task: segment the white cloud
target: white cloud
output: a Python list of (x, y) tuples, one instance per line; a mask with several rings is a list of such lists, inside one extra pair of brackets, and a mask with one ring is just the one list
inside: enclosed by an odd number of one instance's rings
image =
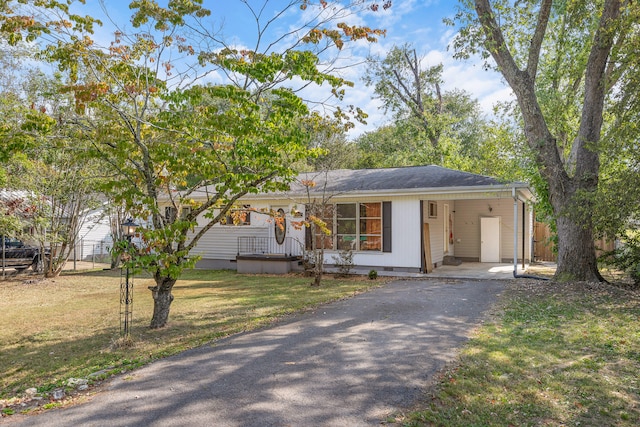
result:
[[(478, 100), (481, 108), (487, 116), (492, 116), (493, 106), (498, 102), (513, 99), (512, 91), (502, 80), (497, 72), (484, 70), (480, 59), (464, 61), (454, 59), (452, 54), (445, 50), (430, 50), (424, 54), (422, 63), (424, 67), (433, 66), (442, 63), (443, 67), (444, 90), (460, 89), (466, 91), (474, 98)], [(373, 98), (373, 88), (365, 86), (360, 79), (355, 82), (355, 87), (348, 90), (345, 103), (357, 105), (369, 114), (368, 125), (357, 125), (349, 134), (349, 138), (354, 138), (365, 132), (375, 130), (378, 126), (390, 123), (390, 117), (380, 108), (382, 104), (379, 100)], [(350, 75), (356, 74), (361, 77), (364, 72), (364, 66), (350, 68)], [(380, 49), (374, 49), (383, 58), (387, 52)]]
[[(456, 29), (442, 24), (442, 17), (454, 15), (455, 3), (442, 0), (412, 0), (394, 1), (392, 7), (384, 11), (382, 7), (384, 0), (380, 0), (378, 11), (364, 9), (357, 13), (338, 14), (339, 18), (331, 24), (341, 21), (348, 24), (388, 29), (386, 37), (380, 37), (377, 43), (362, 41), (348, 44), (340, 54), (340, 58), (334, 65), (340, 67), (334, 72), (355, 84), (354, 88), (347, 88), (343, 104), (359, 106), (369, 115), (368, 125), (358, 125), (350, 133), (351, 138), (389, 122), (389, 117), (380, 108), (381, 102), (373, 98), (373, 89), (365, 86), (361, 79), (366, 66), (365, 61), (368, 55), (384, 57), (394, 45), (412, 43), (423, 57), (425, 67), (443, 63), (444, 90), (451, 90), (455, 88), (465, 90), (479, 100), (481, 106), (487, 115), (491, 115), (493, 106), (496, 102), (512, 99), (511, 92), (498, 73), (484, 70), (479, 57), (468, 61), (454, 60), (452, 52), (447, 49), (456, 33)], [(245, 7), (231, 2), (225, 2), (213, 9), (213, 19), (219, 23), (226, 22), (225, 36), (238, 45), (253, 46), (256, 28), (255, 22)], [(324, 10), (310, 8), (302, 11), (298, 5), (291, 7), (274, 22), (263, 43), (271, 42), (317, 17), (325, 18), (335, 10), (336, 1)], [(305, 97), (316, 100), (328, 98), (329, 89), (312, 84), (304, 92)], [(217, 83), (224, 81), (223, 74), (213, 73), (206, 77), (206, 81)], [(280, 11), (264, 9), (263, 22), (274, 17)], [(125, 5), (124, 0), (106, 0), (110, 11), (116, 4)], [(286, 36), (278, 46), (290, 46), (294, 36)], [(112, 36), (106, 31), (99, 36), (106, 45)], [(118, 11), (126, 18), (130, 12), (125, 7)], [(127, 25), (128, 18), (117, 21)], [(273, 3), (274, 9), (282, 5)]]

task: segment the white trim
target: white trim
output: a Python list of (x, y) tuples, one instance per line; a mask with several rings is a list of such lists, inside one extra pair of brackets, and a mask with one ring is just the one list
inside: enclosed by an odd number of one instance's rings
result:
[[(512, 185), (506, 185), (502, 186), (478, 186), (456, 187), (405, 189), (365, 190), (367, 191), (356, 190), (333, 195), (332, 199), (350, 198), (359, 197), (382, 197), (422, 195), (440, 199), (456, 199), (461, 198), (478, 199), (501, 198), (512, 198), (512, 192), (514, 189), (518, 192), (518, 196), (523, 201), (533, 200), (533, 196), (529, 189), (525, 186), (521, 187)], [(263, 199), (267, 200), (282, 199), (295, 199), (304, 195), (292, 192), (290, 193), (280, 193), (248, 194), (241, 199)], [(310, 193), (311, 197), (319, 196), (323, 193)]]

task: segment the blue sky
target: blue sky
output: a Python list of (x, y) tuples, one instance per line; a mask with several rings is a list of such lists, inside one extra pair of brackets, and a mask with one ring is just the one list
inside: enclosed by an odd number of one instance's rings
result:
[[(387, 34), (375, 44), (359, 43), (343, 55), (347, 56), (344, 63), (360, 63), (370, 54), (382, 56), (395, 45), (411, 42), (423, 59), (425, 67), (443, 63), (444, 90), (463, 89), (479, 100), (483, 109), (490, 115), (494, 102), (510, 98), (510, 91), (496, 73), (483, 70), (480, 61), (461, 61), (453, 59), (453, 52), (447, 49), (455, 33), (455, 29), (444, 24), (442, 18), (454, 16), (458, 2), (442, 0), (394, 0), (391, 8), (383, 10), (381, 6), (376, 14), (371, 11), (343, 18), (348, 23), (386, 29)], [(240, 0), (204, 0), (204, 6), (212, 11), (212, 18), (217, 25), (221, 25), (226, 41), (237, 46), (253, 47), (256, 31), (256, 22)], [(387, 123), (379, 101), (372, 99), (372, 90), (359, 81), (363, 71), (362, 66), (344, 69), (344, 76), (355, 83), (355, 87), (348, 90), (344, 103), (357, 105), (369, 114), (368, 125), (357, 125), (349, 136), (353, 137)], [(130, 28), (129, 0), (86, 0), (89, 13), (94, 16), (103, 14), (101, 3), (105, 5), (110, 17), (120, 25)], [(293, 7), (274, 24), (271, 36), (276, 37), (297, 24), (309, 11), (303, 12), (297, 7)], [(263, 12), (263, 23), (290, 1), (282, 0), (268, 0)], [(112, 25), (106, 19), (103, 34), (112, 34)], [(263, 0), (247, 0), (249, 4), (257, 6), (264, 4)]]

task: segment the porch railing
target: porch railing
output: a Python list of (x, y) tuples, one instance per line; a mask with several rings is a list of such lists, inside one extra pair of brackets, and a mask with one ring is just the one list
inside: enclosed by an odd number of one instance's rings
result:
[(238, 238), (238, 255), (269, 255), (292, 256), (302, 256), (303, 248), (299, 240), (291, 237), (286, 237), (281, 245), (278, 243), (275, 238), (271, 237), (242, 236)]

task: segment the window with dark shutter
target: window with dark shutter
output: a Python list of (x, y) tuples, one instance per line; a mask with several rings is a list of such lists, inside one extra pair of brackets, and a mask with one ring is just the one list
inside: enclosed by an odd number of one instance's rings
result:
[(165, 206), (165, 221), (170, 224), (174, 222), (176, 218), (177, 214), (177, 210), (175, 207), (171, 206), (167, 206), (166, 208)]
[(234, 226), (246, 226), (251, 225), (251, 205), (246, 204), (239, 208), (232, 208), (227, 215), (221, 225)]

